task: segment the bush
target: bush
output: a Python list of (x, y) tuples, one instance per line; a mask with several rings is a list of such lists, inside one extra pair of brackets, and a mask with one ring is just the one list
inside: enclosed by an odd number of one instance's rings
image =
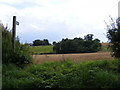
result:
[(3, 64), (6, 63), (13, 63), (18, 65), (21, 66), (21, 65), (30, 63), (31, 58), (29, 52), (29, 48), (25, 45), (20, 44), (19, 40), (20, 39), (16, 38), (15, 43), (15, 50), (12, 49), (12, 34), (9, 30), (8, 32), (8, 28), (3, 26), (4, 25), (0, 24), (0, 31), (2, 31), (2, 56)]
[(81, 63), (74, 63), (70, 61), (52, 62), (47, 62), (43, 64), (33, 65), (26, 67), (25, 67), (22, 69), (11, 64), (5, 65), (3, 65), (3, 89), (6, 88), (45, 88), (86, 88), (84, 89), (93, 88), (120, 88), (120, 74), (119, 69), (120, 61), (118, 60), (115, 60), (111, 61), (92, 61)]
[(25, 45), (21, 45), (19, 44), (18, 46), (16, 45), (17, 46), (14, 52), (12, 53), (11, 54), (10, 58), (10, 62), (14, 63), (19, 66), (22, 65), (28, 64), (31, 63), (31, 57), (29, 51), (29, 47)]
[[(118, 74), (108, 71), (100, 70), (102, 71), (98, 71), (96, 74), (94, 79), (95, 87), (102, 88), (120, 88), (119, 86), (120, 82), (120, 78), (119, 74)], [(99, 83), (98, 84), (98, 82), (99, 82)]]
[(112, 57), (113, 56), (117, 58), (120, 58), (120, 39), (119, 41), (120, 37), (120, 18), (118, 18), (115, 22), (110, 16), (111, 22), (110, 20), (110, 25), (107, 25), (107, 31), (108, 29), (107, 33), (107, 37), (109, 41), (110, 45), (109, 43), (109, 47), (112, 53)]
[(9, 64), (7, 65), (3, 65), (3, 69), (4, 67), (3, 72), (2, 78), (3, 77), (2, 81), (3, 79), (2, 83), (3, 81), (2, 85), (3, 89), (18, 89), (22, 90), (26, 88), (26, 89), (31, 88), (39, 88), (41, 86), (42, 80), (40, 77), (38, 79), (34, 74), (24, 71), (26, 70), (24, 70), (13, 64)]

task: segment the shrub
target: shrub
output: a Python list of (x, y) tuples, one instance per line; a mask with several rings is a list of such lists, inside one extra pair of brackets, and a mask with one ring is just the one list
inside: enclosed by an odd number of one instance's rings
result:
[(117, 57), (115, 58), (120, 58), (120, 39), (119, 41), (120, 37), (120, 18), (118, 18), (115, 22), (110, 16), (111, 21), (110, 19), (110, 25), (107, 25), (107, 38), (108, 38), (110, 45), (109, 43), (109, 47), (112, 52), (112, 56)]
[[(118, 70), (120, 64), (120, 60), (116, 60), (112, 61), (91, 61), (83, 63), (74, 63), (69, 61), (55, 62), (47, 62), (43, 64), (33, 65), (26, 67), (22, 68), (22, 69), (12, 64), (4, 65), (3, 66), (4, 70), (3, 68), (3, 89), (8, 88), (30, 88), (69, 88), (82, 88), (80, 89), (86, 88), (84, 89), (93, 88), (106, 88), (104, 89), (111, 88), (120, 88), (120, 73)], [(111, 66), (112, 65), (114, 66)], [(115, 67), (116, 66), (118, 67)]]
[[(98, 71), (95, 76), (94, 81), (96, 87), (101, 88), (120, 88), (119, 84), (120, 86), (120, 78), (119, 74), (118, 74), (108, 71), (100, 70), (102, 71)], [(98, 84), (98, 82), (99, 82), (99, 83)]]
[(2, 57), (3, 63), (13, 63), (18, 65), (21, 66), (21, 65), (30, 63), (31, 58), (29, 52), (29, 48), (25, 45), (20, 44), (19, 40), (20, 39), (16, 38), (15, 43), (15, 50), (12, 49), (12, 33), (7, 29), (9, 28), (5, 27), (1, 24), (0, 25), (0, 31), (2, 31)]

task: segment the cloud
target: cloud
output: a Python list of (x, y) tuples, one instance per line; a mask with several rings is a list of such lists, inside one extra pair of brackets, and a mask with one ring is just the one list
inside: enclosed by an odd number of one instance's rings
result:
[(17, 4), (22, 3), (23, 0), (1, 0), (0, 2), (4, 4)]
[(88, 33), (94, 33), (96, 37), (100, 38), (101, 40), (106, 41), (106, 37), (102, 34), (106, 32), (105, 27), (103, 20), (107, 20), (109, 15), (116, 18), (117, 16), (117, 5), (118, 1), (112, 0), (99, 0), (101, 1), (95, 0), (10, 0), (12, 1), (6, 0), (1, 0), (0, 3), (0, 12), (2, 12), (0, 15), (0, 19), (6, 24), (7, 22), (11, 29), (12, 27), (12, 16), (15, 15), (17, 16), (17, 20), (21, 23), (19, 24), (21, 25), (17, 26), (17, 34), (20, 38), (21, 42), (25, 42), (26, 41), (30, 42), (36, 38), (46, 38), (50, 39), (51, 43), (53, 41), (58, 41), (62, 39), (63, 38), (68, 37), (82, 36)]

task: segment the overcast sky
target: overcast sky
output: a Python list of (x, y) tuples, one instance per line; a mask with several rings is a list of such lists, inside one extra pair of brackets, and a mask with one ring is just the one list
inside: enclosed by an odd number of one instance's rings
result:
[(8, 26), (11, 30), (12, 26), (12, 16), (17, 16), (17, 22), (18, 20), (20, 24), (21, 25), (17, 26), (17, 35), (22, 43), (28, 42), (29, 43), (36, 39), (47, 39), (51, 42), (55, 41), (59, 41), (63, 39), (61, 38), (68, 38), (83, 37), (88, 34), (94, 34), (94, 38), (97, 38), (104, 42), (107, 42), (107, 39), (105, 35), (106, 33), (106, 27), (104, 21), (105, 20), (109, 22), (109, 15), (113, 17), (115, 20), (118, 16), (118, 1), (120, 0), (0, 0), (0, 19), (4, 25), (8, 25)]

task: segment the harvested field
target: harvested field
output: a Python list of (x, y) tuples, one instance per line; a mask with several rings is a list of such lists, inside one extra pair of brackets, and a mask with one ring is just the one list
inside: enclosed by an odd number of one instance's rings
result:
[(106, 47), (110, 44), (108, 43), (101, 43), (102, 45), (102, 47)]
[(115, 58), (111, 57), (111, 56), (109, 52), (100, 52), (96, 53), (89, 53), (75, 54), (56, 54), (42, 55), (33, 55), (34, 63), (34, 64), (38, 64), (48, 61), (62, 61), (68, 59), (76, 62), (76, 61), (80, 62), (87, 61), (102, 60), (112, 60)]

